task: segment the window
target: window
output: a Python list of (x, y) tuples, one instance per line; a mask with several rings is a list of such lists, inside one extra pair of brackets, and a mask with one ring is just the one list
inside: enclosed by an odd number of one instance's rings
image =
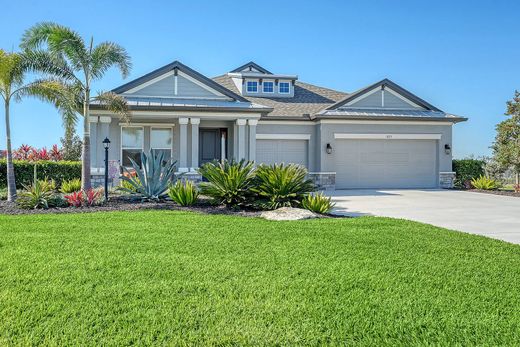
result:
[(266, 93), (273, 93), (274, 91), (274, 83), (271, 81), (264, 81), (263, 84), (263, 92)]
[(167, 160), (171, 159), (172, 153), (172, 128), (151, 128), (150, 147), (153, 151), (154, 155), (156, 155), (161, 152), (164, 153), (164, 158)]
[(131, 162), (129, 158), (133, 159), (137, 164), (141, 165), (141, 160), (140, 155), (143, 150), (143, 142), (144, 138), (143, 133), (143, 127), (122, 127), (121, 142), (122, 153), (121, 156), (122, 165), (126, 167), (132, 167)]
[(279, 93), (282, 94), (286, 94), (290, 93), (290, 83), (288, 82), (280, 82), (279, 85)]
[(247, 92), (250, 93), (257, 93), (258, 91), (258, 82), (256, 81), (247, 81)]

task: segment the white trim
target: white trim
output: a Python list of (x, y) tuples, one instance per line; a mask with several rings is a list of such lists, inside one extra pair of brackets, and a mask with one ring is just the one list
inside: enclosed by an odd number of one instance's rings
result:
[(123, 94), (132, 94), (138, 91), (155, 83), (170, 76), (174, 74), (174, 71), (172, 70), (154, 78), (135, 87), (124, 92)]
[(310, 140), (311, 136), (310, 134), (257, 134), (256, 137), (257, 140)]
[(318, 123), (311, 121), (282, 121), (284, 120), (277, 121), (271, 120), (273, 121), (265, 121), (261, 120), (257, 123), (260, 125), (315, 125)]
[[(144, 145), (145, 137), (144, 128), (143, 126), (127, 125), (122, 125), (120, 128), (120, 161), (121, 167), (123, 164), (123, 150), (127, 149), (128, 150), (132, 150), (141, 149), (141, 151), (144, 151)], [(136, 147), (132, 147), (124, 148), (123, 145), (123, 128), (140, 128), (142, 131), (142, 139), (141, 148)]]
[[(224, 101), (229, 101), (233, 99), (223, 96), (207, 97), (201, 96), (203, 97), (191, 96), (166, 96), (148, 95), (144, 95), (140, 94), (138, 95), (122, 93), (121, 95), (126, 97), (145, 98), (158, 98), (162, 99), (181, 100), (201, 100)], [(154, 102), (150, 102), (153, 106)], [(132, 106), (137, 106), (135, 105), (129, 105)], [(156, 103), (154, 104), (158, 104), (160, 103)]]
[[(262, 93), (267, 94), (274, 94), (275, 92), (275, 82), (272, 80), (263, 80), (262, 85)], [(272, 85), (273, 87), (271, 92), (267, 92), (264, 90), (264, 86), (266, 82), (268, 83), (272, 83)]]
[(433, 121), (401, 121), (395, 120), (397, 121), (389, 120), (320, 120), (317, 124), (368, 124), (372, 125), (381, 124), (409, 125), (453, 125), (453, 122)]
[(452, 175), (457, 173), (453, 171), (452, 171), (440, 171), (439, 174), (448, 174)]
[(179, 118), (178, 121), (180, 125), (185, 125), (189, 123), (189, 118), (183, 117), (181, 118)]
[(256, 119), (248, 119), (247, 121), (250, 126), (256, 126), (258, 124), (258, 120)]
[(174, 95), (178, 95), (178, 74), (175, 74), (174, 77)]
[[(246, 90), (245, 90), (247, 94), (256, 94), (260, 91), (258, 89), (259, 83), (259, 81), (255, 80), (247, 80), (246, 78), (245, 84)], [(248, 84), (249, 82), (256, 83), (256, 91), (249, 91), (248, 88)]]
[(124, 122), (121, 122), (117, 124), (120, 126), (143, 126), (162, 127), (173, 127), (176, 125), (173, 123), (154, 123), (136, 122), (132, 122), (128, 123)]
[(308, 172), (308, 174), (321, 175), (326, 175), (324, 174), (329, 175), (334, 174), (335, 176), (336, 172)]
[(409, 104), (413, 106), (416, 108), (424, 109), (424, 108), (416, 104), (407, 98), (406, 98), (397, 92), (388, 87), (386, 87), (385, 90), (387, 90), (392, 94), (397, 97)]
[[(278, 84), (278, 93), (281, 94), (285, 95), (290, 94), (291, 94), (291, 81), (279, 81)], [(281, 83), (287, 83), (289, 85), (289, 89), (288, 92), (281, 92), (280, 87)]]
[(237, 125), (242, 126), (246, 125), (247, 120), (245, 119), (237, 119), (236, 122)]
[(194, 125), (200, 124), (200, 118), (190, 118), (190, 124), (196, 124)]
[(382, 88), (381, 91), (381, 100), (382, 108), (385, 108), (385, 88)]
[(369, 96), (377, 92), (382, 90), (382, 88), (381, 87), (377, 88), (377, 87), (361, 95), (350, 101), (345, 105), (343, 106), (349, 106), (359, 101), (364, 99)]
[(442, 134), (402, 134), (390, 133), (368, 134), (364, 134), (342, 133), (334, 133), (334, 138), (337, 139), (378, 139), (395, 140), (399, 139), (422, 140), (438, 140), (442, 138)]
[[(198, 118), (202, 118), (202, 116), (207, 116), (209, 117), (204, 119), (216, 119), (235, 120), (238, 118), (260, 118), (263, 113), (262, 111), (245, 113), (234, 113), (234, 111), (219, 112), (217, 111), (210, 112), (206, 111), (201, 106), (201, 111), (140, 111), (142, 110), (135, 111), (131, 111), (132, 116), (161, 117), (171, 118), (172, 117), (176, 118), (180, 117), (184, 117), (192, 115)], [(91, 110), (91, 115), (108, 114), (112, 114), (117, 117), (114, 113), (108, 112), (105, 110)]]

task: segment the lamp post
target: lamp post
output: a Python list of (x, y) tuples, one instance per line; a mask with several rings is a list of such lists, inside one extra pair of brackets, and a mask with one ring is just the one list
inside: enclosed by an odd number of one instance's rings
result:
[(105, 162), (104, 181), (104, 187), (105, 201), (108, 201), (108, 152), (110, 144), (110, 141), (107, 136), (102, 142), (105, 150)]

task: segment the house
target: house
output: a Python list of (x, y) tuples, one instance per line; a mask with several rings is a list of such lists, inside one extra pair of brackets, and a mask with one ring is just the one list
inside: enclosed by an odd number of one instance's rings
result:
[(273, 73), (253, 62), (248, 63), (220, 76), (210, 79), (180, 62), (176, 61), (112, 90), (126, 98), (132, 113), (131, 122), (125, 123), (96, 104), (91, 105), (91, 137), (93, 178), (102, 173), (104, 150), (101, 141), (107, 136), (112, 142), (109, 157), (126, 166), (130, 165), (129, 158), (139, 161), (139, 154), (150, 149), (164, 152), (176, 160), (179, 171), (196, 180), (200, 178), (196, 171), (200, 165), (218, 159), (245, 159), (261, 163), (296, 163), (306, 167), (311, 178), (322, 188), (427, 188), (452, 187), (454, 176), (452, 169), (452, 125), (467, 119), (443, 111), (387, 79), (378, 82), (352, 93), (333, 90), (299, 81), (297, 75)]

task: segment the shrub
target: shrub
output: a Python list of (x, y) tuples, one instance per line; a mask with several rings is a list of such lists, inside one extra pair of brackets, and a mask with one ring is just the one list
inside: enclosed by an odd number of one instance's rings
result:
[(175, 202), (181, 206), (192, 206), (197, 202), (199, 193), (196, 186), (194, 185), (192, 181), (187, 181), (183, 182), (179, 180), (174, 184), (169, 186), (168, 191), (168, 195), (171, 200)]
[(7, 188), (0, 188), (0, 200), (7, 200)]
[[(63, 181), (69, 180), (81, 177), (81, 162), (59, 161), (41, 161), (37, 162), (23, 161), (16, 160), (13, 162), (16, 179), (17, 188), (23, 188), (24, 185), (27, 186), (32, 184), (34, 180), (34, 167), (37, 166), (38, 171), (41, 176), (52, 178), (59, 187)], [(7, 179), (6, 175), (7, 169), (6, 160), (2, 159), (0, 162), (0, 187), (7, 187)]]
[(471, 182), (472, 186), (477, 189), (486, 190), (492, 190), (496, 189), (500, 186), (499, 185), (496, 180), (493, 179), (482, 175), (477, 178), (472, 179)]
[(456, 178), (454, 184), (456, 188), (466, 189), (470, 188), (470, 183), (473, 179), (484, 175), (484, 167), (485, 163), (483, 160), (471, 159), (463, 159), (459, 160), (453, 160), (453, 169), (456, 174)]
[(25, 209), (36, 209), (40, 208), (47, 209), (50, 207), (56, 207), (57, 200), (56, 195), (53, 188), (53, 184), (46, 180), (35, 180), (33, 184), (28, 186), (24, 186), (24, 190), (19, 195), (17, 201), (19, 207)]
[(238, 162), (225, 160), (221, 162), (216, 161), (204, 164), (198, 171), (208, 182), (204, 182), (200, 184), (200, 193), (213, 199), (214, 203), (223, 204), (229, 207), (236, 208), (240, 206), (244, 206), (249, 204), (253, 195), (251, 191), (254, 181), (254, 163), (242, 160)]
[(299, 206), (306, 195), (315, 190), (315, 186), (312, 181), (306, 178), (307, 170), (302, 166), (294, 164), (275, 164), (270, 166), (264, 165), (259, 166), (256, 171), (255, 184), (253, 191), (259, 196), (256, 204), (262, 208), (271, 209), (275, 209), (283, 207)]
[(331, 200), (331, 197), (327, 197), (322, 192), (317, 194), (309, 194), (303, 199), (301, 203), (302, 207), (313, 212), (322, 214), (326, 214), (330, 212), (335, 205)]
[(75, 192), (81, 190), (81, 180), (77, 178), (75, 179), (63, 181), (61, 185), (60, 192), (67, 194)]
[(64, 196), (64, 197), (70, 206), (75, 207), (81, 207), (83, 203), (83, 192), (81, 191), (76, 191), (71, 194), (67, 195)]
[(101, 188), (95, 189), (91, 188), (85, 191), (75, 191), (68, 195), (64, 196), (69, 206), (76, 207), (76, 208), (84, 206), (88, 206), (89, 207), (98, 205), (102, 204), (104, 200), (103, 195), (104, 190)]
[(141, 153), (141, 168), (133, 159), (129, 158), (131, 162), (135, 176), (124, 166), (123, 170), (126, 175), (121, 176), (121, 179), (129, 184), (132, 188), (121, 187), (120, 190), (133, 194), (139, 195), (144, 200), (160, 201), (165, 198), (169, 183), (174, 179), (175, 167), (175, 163), (165, 157), (165, 152), (154, 153), (152, 150), (147, 153), (149, 154)]

